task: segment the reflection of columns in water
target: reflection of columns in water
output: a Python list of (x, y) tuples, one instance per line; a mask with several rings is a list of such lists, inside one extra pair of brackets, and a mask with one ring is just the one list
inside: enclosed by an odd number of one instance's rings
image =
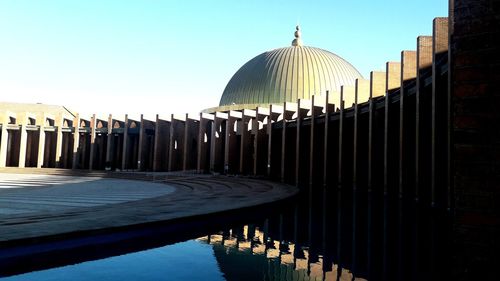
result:
[(263, 242), (266, 246), (266, 251), (267, 249), (267, 241), (269, 238), (268, 234), (269, 230), (269, 219), (265, 219), (263, 226)]
[(230, 233), (231, 237), (235, 239), (236, 243), (236, 247), (239, 248), (240, 242), (244, 242), (246, 239), (245, 240), (244, 230), (244, 226), (237, 226), (239, 227), (234, 227), (232, 228)]
[[(238, 255), (239, 257), (233, 261), (244, 259), (247, 254), (249, 259), (251, 256), (264, 258), (267, 269), (265, 272), (265, 280), (351, 280), (355, 277), (352, 272), (342, 266), (334, 265), (326, 252), (317, 253), (314, 248), (308, 247), (303, 248), (296, 244), (283, 241), (273, 240), (269, 237), (267, 240), (267, 249), (259, 252), (258, 247), (251, 246), (250, 252), (243, 244), (247, 242), (250, 246), (251, 241), (257, 241), (268, 235), (251, 225), (240, 228), (234, 228), (228, 231), (223, 231), (224, 235), (211, 235), (203, 237), (197, 240), (216, 246), (224, 247), (216, 249), (215, 253), (220, 266), (223, 270), (228, 269), (226, 261), (233, 255)], [(232, 262), (232, 270), (239, 270), (237, 266), (246, 266), (248, 263)], [(365, 280), (361, 278), (356, 277), (356, 280)], [(269, 226), (268, 228), (276, 229), (277, 228)], [(221, 254), (228, 257), (220, 256)]]
[(264, 238), (264, 232), (259, 230), (260, 231), (256, 231), (256, 235), (255, 238), (256, 242), (256, 246), (252, 248), (252, 252), (256, 254), (264, 255), (266, 250), (266, 241)]
[(322, 197), (321, 195), (322, 203), (321, 223), (322, 227), (322, 250), (325, 256), (326, 256), (327, 250), (327, 204), (327, 189), (324, 187), (322, 187)]
[(280, 251), (280, 242), (275, 240), (270, 240), (266, 243), (268, 243), (268, 247), (266, 253), (267, 258), (271, 259), (278, 258), (279, 261), (279, 259), (281, 254)]

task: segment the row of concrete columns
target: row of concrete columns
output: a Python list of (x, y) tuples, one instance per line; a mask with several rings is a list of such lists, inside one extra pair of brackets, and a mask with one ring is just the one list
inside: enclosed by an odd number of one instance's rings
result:
[[(300, 186), (319, 186), (344, 185), (365, 186), (369, 190), (380, 184), (385, 193), (393, 191), (401, 196), (405, 192), (417, 198), (424, 197), (433, 202), (444, 195), (436, 191), (438, 185), (446, 185), (442, 175), (446, 174), (445, 162), (442, 156), (446, 151), (446, 113), (447, 79), (442, 78), (447, 71), (446, 53), (448, 46), (447, 17), (434, 20), (434, 35), (417, 37), (417, 51), (402, 51), (401, 62), (387, 62), (386, 72), (371, 72), (369, 80), (357, 80), (355, 86), (343, 86), (340, 91), (321, 94), (307, 100), (242, 110), (177, 116), (173, 115), (163, 118), (157, 115), (155, 120), (132, 120), (126, 115), (123, 122), (110, 115), (107, 120), (98, 119), (94, 114), (88, 121), (76, 116), (72, 121), (56, 116), (48, 126), (42, 123), (52, 119), (37, 114), (35, 124), (29, 124), (29, 114), (19, 114), (17, 122), (12, 123), (8, 113), (3, 114), (0, 149), (0, 166), (26, 166), (27, 159), (33, 167), (32, 152), (37, 146), (37, 167), (50, 167), (117, 170), (164, 171), (190, 170), (194, 171), (265, 176)], [(32, 131), (37, 133), (38, 146), (29, 136)], [(431, 187), (429, 192), (421, 190)]]
[(25, 167), (56, 167), (56, 159), (63, 160), (62, 156), (67, 145), (63, 140), (64, 133), (69, 132), (71, 124), (71, 121), (67, 119), (61, 114), (54, 116), (46, 113), (14, 112), (4, 111), (0, 113), (1, 130), (0, 139), (0, 167), (12, 166), (24, 168)]

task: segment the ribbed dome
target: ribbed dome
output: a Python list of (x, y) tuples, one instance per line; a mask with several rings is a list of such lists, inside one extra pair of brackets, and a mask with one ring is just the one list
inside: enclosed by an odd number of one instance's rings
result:
[(262, 53), (246, 63), (236, 72), (227, 85), (220, 100), (220, 106), (236, 104), (271, 104), (281, 103), (286, 101), (295, 102), (299, 99), (310, 99), (312, 95), (324, 94), (327, 90), (332, 91), (340, 91), (341, 85), (354, 85), (355, 79), (363, 77), (349, 62), (332, 53), (318, 48), (303, 46), (296, 38), (290, 47), (281, 48)]

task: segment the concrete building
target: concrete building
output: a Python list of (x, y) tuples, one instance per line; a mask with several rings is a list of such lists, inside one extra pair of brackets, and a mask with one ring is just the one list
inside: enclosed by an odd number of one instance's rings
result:
[(1, 126), (0, 141), (0, 167), (12, 166), (17, 167), (36, 167), (40, 168), (45, 167), (70, 167), (73, 145), (69, 136), (73, 133), (72, 128), (76, 117), (74, 113), (62, 106), (38, 104), (4, 103), (0, 103), (0, 120)]
[[(179, 170), (264, 176), (304, 188), (351, 189), (377, 193), (380, 207), (392, 200), (404, 199), (429, 209), (432, 217), (449, 216), (454, 224), (450, 234), (456, 250), (453, 263), (459, 280), (475, 279), (472, 273), (497, 267), (500, 207), (499, 170), (500, 165), (499, 68), (498, 0), (450, 0), (449, 18), (434, 18), (431, 36), (417, 36), (415, 50), (402, 50), (400, 62), (387, 62), (385, 72), (371, 72), (368, 80), (363, 80), (354, 69), (333, 54), (302, 46), (298, 29), (293, 46), (262, 54), (243, 66), (229, 83), (218, 107), (196, 115), (157, 115), (156, 120), (130, 120), (127, 115), (120, 121), (111, 115), (104, 121), (93, 116), (87, 119), (61, 111), (55, 114), (29, 109), (19, 111), (8, 105), (1, 110), (0, 166), (81, 168), (90, 169), (173, 171)], [(322, 56), (323, 62), (346, 67), (343, 71), (317, 74), (330, 77), (330, 84), (318, 82), (305, 74), (307, 80), (299, 80), (300, 63), (305, 66), (304, 60), (289, 61), (293, 58), (311, 58)], [(379, 221), (398, 224), (397, 215), (401, 213), (396, 204), (389, 204)], [(253, 72), (253, 66), (261, 67), (272, 65), (268, 72)], [(246, 74), (252, 79), (247, 85)], [(384, 242), (392, 237), (384, 235)], [(284, 75), (277, 76), (279, 68)], [(317, 70), (318, 65), (308, 69)]]

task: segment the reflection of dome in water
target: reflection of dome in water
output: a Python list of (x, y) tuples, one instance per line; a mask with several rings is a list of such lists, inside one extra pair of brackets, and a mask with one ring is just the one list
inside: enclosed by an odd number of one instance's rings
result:
[(220, 100), (220, 106), (237, 104), (257, 104), (282, 103), (286, 101), (294, 102), (298, 99), (310, 99), (312, 95), (323, 94), (327, 91), (340, 91), (341, 85), (354, 85), (356, 79), (363, 76), (347, 61), (332, 53), (321, 49), (302, 45), (299, 27), (295, 33), (296, 39), (292, 41), (292, 46), (273, 50), (260, 54), (246, 63), (236, 72), (227, 85)]

